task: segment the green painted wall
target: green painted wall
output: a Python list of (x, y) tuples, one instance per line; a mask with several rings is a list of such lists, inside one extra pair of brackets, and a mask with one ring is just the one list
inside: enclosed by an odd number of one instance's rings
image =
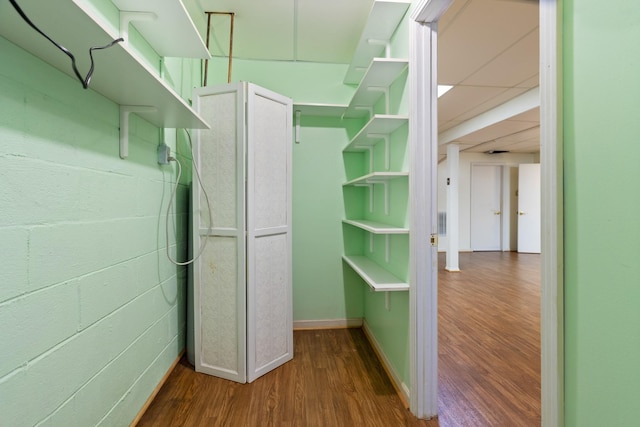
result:
[[(128, 425), (184, 347), (186, 270), (170, 264), (165, 255), (164, 215), (175, 178), (175, 166), (158, 167), (156, 149), (162, 132), (136, 116), (131, 116), (130, 155), (126, 161), (119, 158), (119, 106), (91, 90), (83, 90), (80, 84), (0, 37), (0, 254), (0, 414), (0, 426), (46, 425), (51, 426)], [(189, 156), (183, 132), (167, 131), (164, 137), (186, 167), (171, 220), (178, 236), (169, 236), (172, 255), (184, 258), (188, 215)], [(179, 92), (190, 93), (188, 81), (198, 77), (199, 63), (179, 60), (168, 65)], [(154, 58), (147, 46), (139, 45), (146, 57)]]
[(640, 119), (640, 55), (634, 43), (640, 39), (640, 9), (634, 0), (620, 0), (611, 5), (591, 0), (577, 1), (564, 1), (563, 46), (564, 75), (565, 247), (565, 321), (566, 425), (583, 427), (594, 426), (636, 426), (640, 417), (640, 263), (640, 192), (637, 187), (640, 182)]
[[(303, 117), (299, 144), (294, 144), (293, 235), (293, 297), (294, 321), (364, 318), (398, 374), (406, 384), (410, 385), (408, 326), (408, 293), (394, 294), (389, 312), (384, 308), (384, 294), (372, 294), (367, 285), (341, 259), (342, 254), (362, 254), (368, 246), (368, 234), (341, 223), (345, 217), (380, 219), (402, 226), (408, 224), (408, 181), (392, 183), (391, 215), (385, 216), (381, 202), (372, 214), (367, 213), (368, 197), (363, 189), (342, 189), (342, 183), (368, 172), (368, 158), (362, 154), (343, 154), (342, 150), (365, 123), (361, 120), (344, 120), (315, 117)], [(346, 65), (277, 61), (257, 61), (234, 59), (232, 81), (249, 81), (290, 97), (296, 102), (339, 104), (348, 104), (356, 87), (342, 83), (347, 69)], [(408, 237), (392, 235), (392, 255), (388, 268), (404, 280), (408, 275)], [(392, 166), (393, 170), (408, 170), (407, 125), (391, 136)], [(406, 72), (391, 89), (391, 108), (393, 113), (408, 114), (408, 85)], [(227, 58), (215, 58), (209, 62), (208, 85), (227, 83)], [(408, 24), (404, 23), (392, 45), (392, 55), (406, 58), (408, 54)], [(377, 250), (371, 256), (384, 265), (384, 236), (375, 239)], [(384, 170), (380, 145), (375, 157), (375, 170)], [(382, 200), (382, 194), (376, 194), (376, 200)], [(381, 112), (382, 102), (375, 109)]]

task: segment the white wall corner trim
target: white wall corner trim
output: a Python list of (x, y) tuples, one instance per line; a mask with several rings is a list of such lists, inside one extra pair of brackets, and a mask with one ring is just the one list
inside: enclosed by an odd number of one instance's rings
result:
[(563, 250), (563, 189), (562, 96), (561, 44), (562, 12), (561, 2), (551, 0), (540, 2), (540, 76), (541, 98), (540, 104), (541, 140), (541, 199), (542, 221), (541, 246), (541, 364), (542, 410), (541, 419), (543, 427), (562, 427), (564, 423), (564, 339)]

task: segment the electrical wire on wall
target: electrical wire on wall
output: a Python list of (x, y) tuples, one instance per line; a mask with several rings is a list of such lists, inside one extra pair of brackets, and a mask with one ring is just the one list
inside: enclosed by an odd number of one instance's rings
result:
[(81, 83), (84, 89), (87, 89), (94, 71), (94, 67), (93, 50), (100, 50), (109, 48), (118, 43), (125, 40), (122, 38), (118, 38), (103, 46), (97, 46), (89, 48), (89, 54), (91, 62), (89, 71), (84, 78), (77, 67), (75, 56), (66, 48), (58, 43), (45, 33), (41, 29), (35, 25), (21, 8), (15, 0), (9, 0), (13, 7), (27, 24), (44, 37), (71, 59), (71, 63), (74, 73)]
[(192, 158), (192, 162), (197, 178), (199, 184), (202, 190), (206, 200), (209, 217), (209, 227), (204, 239), (200, 246), (199, 252), (190, 260), (182, 262), (177, 261), (171, 257), (169, 243), (169, 212), (176, 194), (182, 172), (182, 166), (176, 157), (168, 157), (169, 161), (175, 161), (178, 167), (178, 174), (169, 201), (167, 209), (165, 225), (166, 241), (166, 250), (168, 259), (175, 265), (183, 266), (188, 265), (196, 261), (202, 254), (207, 244), (208, 238), (211, 233), (213, 225), (212, 216), (212, 211), (209, 197), (202, 182), (193, 151), (193, 146), (191, 136), (188, 130), (185, 129), (188, 139)]

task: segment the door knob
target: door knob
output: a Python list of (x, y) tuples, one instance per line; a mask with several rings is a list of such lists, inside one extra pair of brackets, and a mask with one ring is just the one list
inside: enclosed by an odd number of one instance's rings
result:
[(495, 211), (494, 214), (497, 215), (501, 215), (501, 211)]
[(520, 212), (519, 210), (518, 215), (522, 215), (520, 216), (527, 214), (525, 212), (521, 211)]

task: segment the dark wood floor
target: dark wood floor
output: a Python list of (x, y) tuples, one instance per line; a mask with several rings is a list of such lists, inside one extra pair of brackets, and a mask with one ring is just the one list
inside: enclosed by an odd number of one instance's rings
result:
[(460, 254), (460, 272), (452, 273), (444, 271), (444, 253), (439, 258), (439, 314), (438, 318), (439, 344), (439, 421), (441, 427), (484, 426), (525, 427), (540, 426), (540, 255), (508, 252), (476, 252)]
[[(361, 330), (296, 331), (294, 335), (295, 359), (247, 386), (197, 373), (184, 359), (179, 363), (137, 426), (297, 426), (301, 427), (368, 426), (480, 427), (497, 426), (540, 426), (539, 271), (539, 256), (507, 253), (475, 253), (460, 255), (461, 273), (439, 272), (439, 419), (430, 421), (417, 420), (403, 405)], [(441, 256), (440, 269), (445, 264)]]

